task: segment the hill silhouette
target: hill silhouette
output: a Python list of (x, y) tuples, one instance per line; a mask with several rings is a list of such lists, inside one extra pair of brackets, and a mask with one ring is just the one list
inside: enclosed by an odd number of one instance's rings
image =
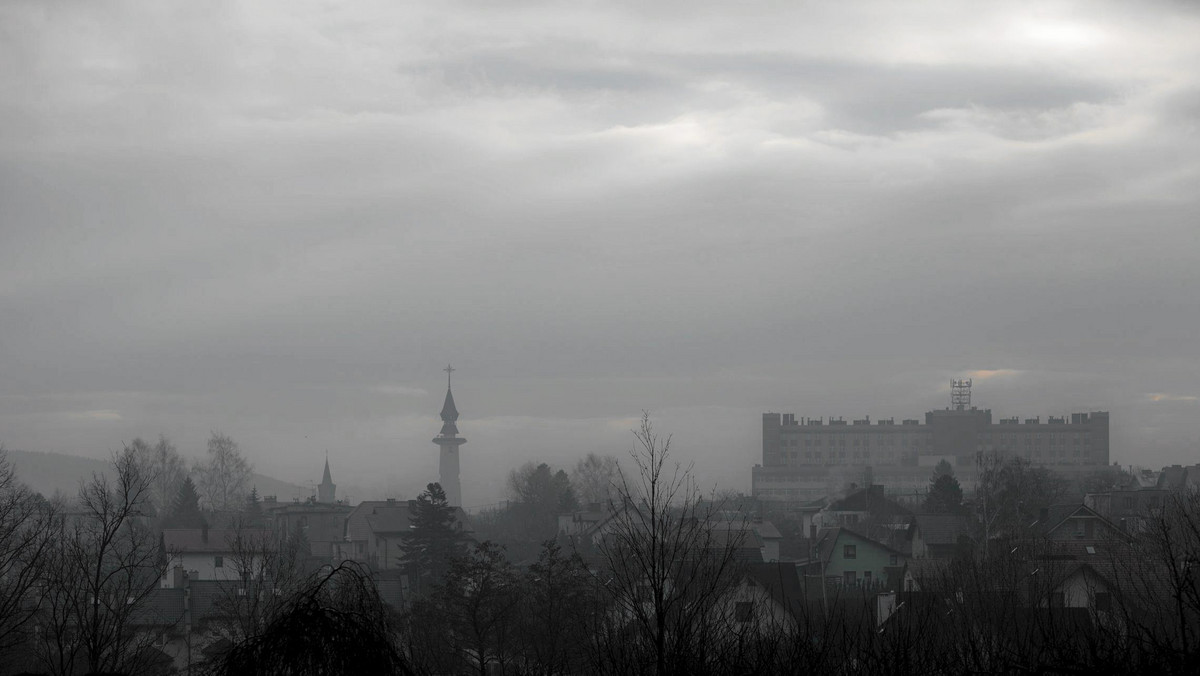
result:
[[(77, 494), (81, 481), (89, 479), (96, 473), (103, 473), (111, 469), (108, 461), (52, 452), (33, 452), (8, 449), (6, 453), (15, 470), (18, 479), (47, 498), (58, 492), (69, 498)], [(260, 496), (275, 495), (282, 501), (287, 501), (298, 495), (306, 495), (309, 490), (262, 474), (254, 473), (250, 484), (256, 487)]]

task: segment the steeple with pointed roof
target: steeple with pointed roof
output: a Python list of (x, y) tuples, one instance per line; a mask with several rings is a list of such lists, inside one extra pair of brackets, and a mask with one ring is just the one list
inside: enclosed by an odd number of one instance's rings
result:
[(456, 424), (459, 414), (456, 408), (452, 393), (448, 382), (448, 387), (443, 407), (440, 416), (444, 423), (441, 430), (441, 435), (455, 436), (458, 432)]
[(449, 504), (453, 506), (462, 506), (462, 498), (459, 474), (460, 465), (459, 458), (459, 447), (466, 443), (466, 439), (459, 437), (456, 423), (459, 416), (451, 390), (450, 374), (455, 370), (449, 364), (445, 370), (447, 374), (447, 391), (440, 417), (443, 422), (440, 434), (431, 441), (440, 447), (439, 462), (440, 484), (446, 494)]
[(335, 495), (336, 489), (336, 485), (332, 482), (330, 468), (327, 454), (322, 481), (318, 486), (318, 502), (327, 503), (332, 503), (336, 501)]

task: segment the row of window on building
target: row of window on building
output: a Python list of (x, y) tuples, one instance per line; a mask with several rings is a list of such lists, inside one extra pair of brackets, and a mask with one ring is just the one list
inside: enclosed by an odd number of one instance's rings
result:
[[(819, 436), (784, 436), (779, 443), (783, 447), (871, 447), (893, 447), (897, 445), (903, 448), (916, 448), (927, 447), (932, 444), (932, 437), (928, 435), (917, 436), (873, 435), (835, 435)], [(997, 432), (983, 434), (980, 439), (987, 444), (991, 443), (1013, 445), (1037, 445), (1044, 441), (1050, 446), (1085, 445), (1090, 444), (1090, 436), (1087, 432), (1061, 433), (1040, 432), (1018, 434)]]
[[(855, 451), (831, 451), (827, 454), (822, 451), (811, 451), (785, 451), (780, 453), (780, 458), (787, 464), (834, 464), (872, 462), (884, 464), (897, 463), (905, 457), (913, 458), (915, 453), (900, 454), (889, 451), (879, 451), (873, 452), (869, 450)], [(1074, 447), (1069, 450), (1063, 447), (1045, 448), (1038, 446), (1027, 446), (1019, 448), (998, 447), (994, 450), (1017, 453), (1031, 459), (1050, 459), (1087, 458), (1091, 456), (1091, 447)], [(989, 448), (981, 446), (976, 450), (985, 451)]]

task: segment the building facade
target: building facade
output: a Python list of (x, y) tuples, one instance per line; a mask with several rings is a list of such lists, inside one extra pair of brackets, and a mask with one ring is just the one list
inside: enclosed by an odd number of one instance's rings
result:
[(755, 466), (752, 479), (754, 496), (771, 500), (809, 500), (837, 491), (849, 483), (883, 483), (896, 492), (922, 491), (927, 487), (931, 470), (943, 459), (951, 464), (960, 480), (974, 476), (977, 455), (994, 451), (1023, 457), (1038, 465), (1066, 474), (1094, 471), (1110, 464), (1108, 412), (1074, 413), (1068, 417), (1002, 418), (994, 421), (991, 410), (964, 407), (927, 412), (923, 420), (916, 419), (871, 421), (869, 417), (848, 422), (841, 418), (796, 418), (794, 414), (764, 413), (762, 420), (762, 464)]

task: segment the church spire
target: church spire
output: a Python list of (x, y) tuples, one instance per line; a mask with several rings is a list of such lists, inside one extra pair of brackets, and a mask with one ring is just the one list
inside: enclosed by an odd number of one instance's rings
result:
[(335, 494), (336, 490), (336, 486), (332, 481), (327, 451), (322, 482), (318, 486), (318, 502), (327, 503), (332, 503), (336, 501)]
[(447, 391), (443, 407), (440, 415), (443, 422), (453, 423), (457, 421), (459, 414), (456, 408), (451, 389), (450, 374), (455, 370), (449, 365), (443, 370), (447, 372)]
[(461, 486), (459, 476), (459, 447), (466, 443), (466, 439), (459, 437), (456, 422), (459, 416), (452, 394), (450, 376), (455, 369), (448, 364), (444, 370), (447, 374), (447, 391), (443, 407), (440, 415), (443, 422), (440, 435), (432, 441), (440, 447), (439, 460), (440, 483), (451, 506), (462, 506)]

